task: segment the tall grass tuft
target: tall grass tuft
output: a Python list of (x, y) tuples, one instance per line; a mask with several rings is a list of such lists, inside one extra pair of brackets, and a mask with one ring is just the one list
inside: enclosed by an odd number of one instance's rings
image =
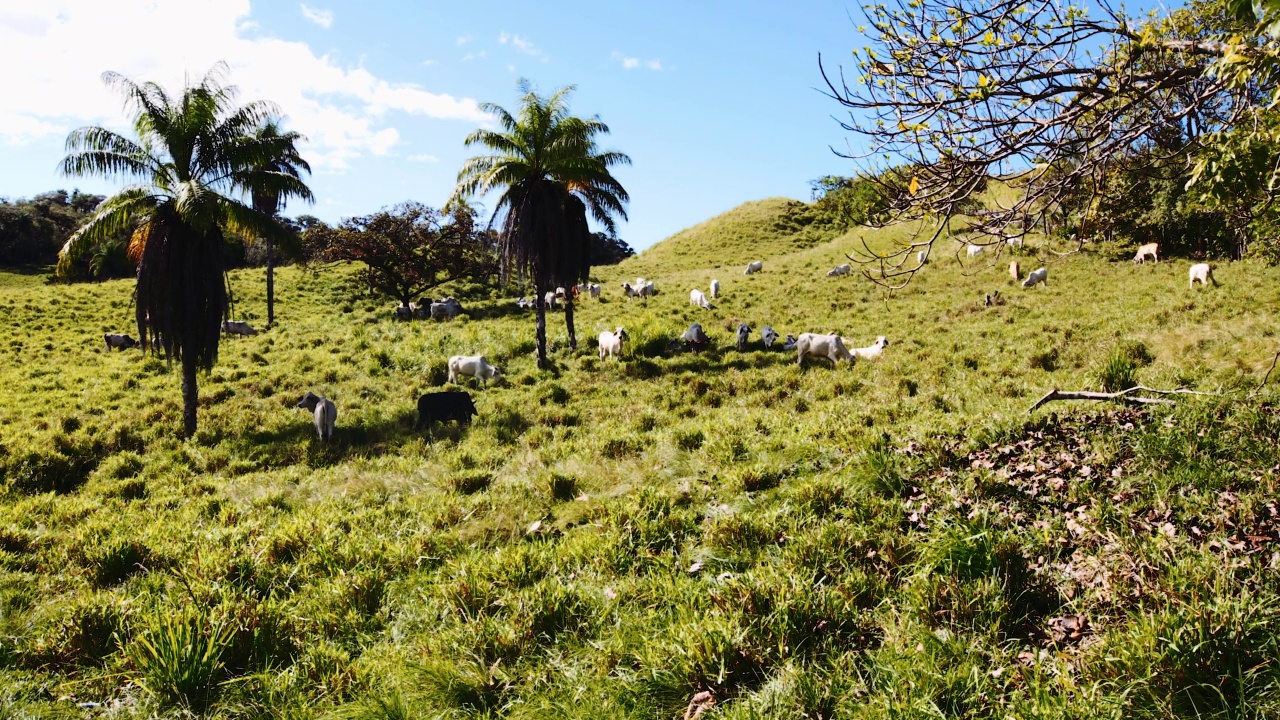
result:
[(1095, 378), (1098, 384), (1107, 392), (1118, 392), (1129, 389), (1138, 385), (1137, 378), (1138, 362), (1126, 347), (1120, 346), (1113, 349), (1095, 372)]
[(178, 614), (153, 617), (127, 648), (126, 655), (139, 673), (138, 684), (167, 707), (180, 706), (199, 712), (215, 701), (223, 668), (222, 655), (231, 642), (233, 627), (214, 624), (197, 611), (188, 609)]

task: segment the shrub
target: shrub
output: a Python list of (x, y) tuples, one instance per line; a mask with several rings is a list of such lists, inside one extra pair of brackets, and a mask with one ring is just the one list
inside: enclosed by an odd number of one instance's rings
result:
[(126, 654), (139, 673), (138, 684), (158, 699), (163, 706), (184, 706), (198, 712), (209, 706), (215, 698), (223, 665), (221, 656), (230, 643), (233, 629), (229, 626), (214, 626), (196, 611), (188, 610), (175, 614), (162, 613), (153, 617), (128, 647)]
[(105, 544), (86, 550), (86, 560), (91, 571), (94, 582), (101, 587), (119, 584), (132, 575), (147, 570), (152, 557), (150, 550), (144, 545), (135, 540), (119, 538), (115, 538)]
[(1051, 348), (1047, 350), (1034, 352), (1028, 359), (1028, 366), (1032, 369), (1039, 369), (1048, 372), (1053, 372), (1058, 368), (1059, 354), (1057, 348)]
[(675, 435), (675, 440), (678, 447), (683, 450), (692, 451), (699, 449), (705, 441), (705, 434), (699, 429), (678, 431)]
[(548, 493), (552, 499), (560, 501), (572, 500), (577, 494), (577, 486), (574, 478), (556, 473), (552, 473), (546, 483)]
[(1096, 382), (1107, 392), (1118, 392), (1134, 387), (1138, 384), (1137, 379), (1138, 362), (1134, 360), (1125, 347), (1117, 347), (1112, 351), (1095, 371)]

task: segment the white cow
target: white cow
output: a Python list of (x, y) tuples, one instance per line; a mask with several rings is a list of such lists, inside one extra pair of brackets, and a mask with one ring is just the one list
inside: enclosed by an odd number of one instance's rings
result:
[(601, 285), (593, 283), (588, 285), (588, 291), (591, 297), (598, 300), (601, 296)]
[(1047, 268), (1042, 267), (1029, 273), (1026, 279), (1021, 285), (1025, 288), (1031, 288), (1038, 284), (1042, 284), (1047, 288)]
[(482, 356), (451, 356), (448, 361), (448, 383), (460, 384), (459, 377), (473, 377), (479, 380), (483, 386), (488, 380), (501, 377), (502, 373), (499, 369), (491, 364)]
[[(857, 358), (868, 360), (872, 360), (876, 359), (882, 355), (884, 348), (890, 344), (885, 336), (879, 336), (873, 344), (868, 347), (850, 349), (850, 354)], [(846, 345), (850, 344), (849, 338), (842, 338)]]
[(543, 301), (544, 308), (548, 310), (554, 310), (556, 306), (557, 295), (555, 291), (549, 291), (545, 293)]
[(1147, 258), (1150, 257), (1152, 261), (1158, 263), (1158, 251), (1159, 247), (1158, 243), (1148, 243), (1140, 246), (1137, 251), (1133, 259), (1134, 264), (1145, 264)]
[(601, 333), (598, 337), (599, 353), (599, 357), (602, 361), (607, 356), (615, 356), (620, 358), (623, 342), (627, 337), (624, 328), (620, 326), (613, 332), (606, 331)]
[(850, 264), (845, 264), (837, 265), (832, 270), (828, 271), (827, 276), (830, 277), (845, 276), (850, 274), (852, 269)]
[(330, 441), (333, 435), (337, 414), (336, 405), (330, 400), (308, 391), (294, 407), (309, 409), (314, 414), (314, 424), (321, 441)]
[(803, 360), (807, 357), (828, 359), (834, 364), (843, 359), (851, 364), (855, 361), (853, 356), (848, 350), (837, 333), (824, 334), (810, 333), (802, 333), (797, 339), (795, 344), (798, 354), (798, 364), (803, 366)]
[(460, 303), (454, 297), (447, 297), (439, 302), (434, 302), (430, 304), (430, 317), (434, 320), (444, 320), (451, 319), (457, 316), (463, 309)]
[(690, 304), (706, 309), (711, 307), (710, 303), (705, 294), (700, 289), (694, 289), (690, 291)]
[(622, 285), (624, 292), (629, 299), (642, 296), (643, 290), (643, 286), (636, 286), (627, 282), (623, 282)]
[(744, 273), (745, 275), (749, 275), (753, 274), (762, 270), (763, 266), (763, 261), (753, 261), (748, 264)]
[(222, 328), (225, 333), (246, 336), (252, 336), (259, 333), (245, 321), (235, 321), (229, 320), (224, 322)]
[(1212, 266), (1206, 263), (1200, 263), (1191, 266), (1189, 270), (1189, 288), (1194, 288), (1194, 284), (1198, 281), (1203, 285), (1207, 285), (1211, 283), (1215, 286), (1219, 285), (1213, 275), (1213, 271)]
[(710, 298), (715, 299), (719, 298), (720, 292), (720, 282), (716, 279), (712, 279), (710, 285)]
[(762, 328), (761, 333), (762, 341), (766, 349), (771, 349), (773, 345), (777, 342), (778, 336), (775, 330), (770, 326), (767, 325)]
[(971, 258), (977, 256), (985, 251), (985, 247), (980, 245), (968, 244), (966, 247), (967, 256)]

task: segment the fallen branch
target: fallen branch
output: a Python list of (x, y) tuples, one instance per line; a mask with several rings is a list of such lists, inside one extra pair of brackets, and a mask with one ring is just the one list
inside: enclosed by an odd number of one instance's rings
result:
[(1275, 368), (1278, 360), (1280, 360), (1280, 351), (1273, 358), (1271, 366), (1262, 380), (1254, 390), (1249, 393), (1248, 397), (1252, 397), (1262, 390), (1262, 389), (1267, 383), (1272, 372)]
[(1156, 389), (1138, 385), (1118, 392), (1064, 391), (1054, 388), (1036, 402), (1027, 412), (1033, 412), (1046, 403), (1061, 400), (1090, 400), (1094, 401), (1113, 400), (1138, 404), (1163, 404), (1170, 405), (1175, 404), (1173, 400), (1138, 396), (1132, 394), (1140, 392), (1162, 395), (1195, 395), (1210, 396), (1215, 394), (1194, 391), (1184, 388), (1178, 388), (1171, 390)]

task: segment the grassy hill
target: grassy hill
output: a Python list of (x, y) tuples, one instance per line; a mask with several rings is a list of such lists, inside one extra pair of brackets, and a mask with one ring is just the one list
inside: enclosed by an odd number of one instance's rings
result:
[(746, 203), (667, 238), (621, 264), (624, 276), (644, 276), (677, 268), (725, 269), (723, 275), (736, 270), (740, 275), (747, 262), (782, 256), (832, 239), (839, 231), (823, 222), (809, 204), (788, 198), (776, 197)]
[[(900, 243), (905, 228), (835, 238), (751, 228), (750, 216), (776, 219), (784, 201), (762, 201), (683, 233), (600, 275), (606, 297), (577, 311), (580, 338), (623, 324), (634, 337), (622, 361), (598, 361), (592, 342), (570, 353), (562, 321), (548, 326), (556, 371), (535, 370), (532, 317), (509, 302), (466, 302), (468, 314), (451, 323), (392, 323), (391, 304), (347, 299), (342, 269), (315, 274), (288, 267), (277, 277), (279, 327), (223, 344), (216, 370), (201, 379), (200, 433), (182, 442), (178, 372), (156, 357), (101, 349), (103, 331), (129, 331), (131, 283), (54, 286), (35, 276), (0, 273), (0, 319), (8, 328), (0, 380), (0, 717), (363, 717), (678, 718), (703, 690), (717, 701), (702, 718), (1274, 717), (1280, 710), (1277, 478), (1280, 398), (1270, 384), (1250, 399), (1277, 349), (1280, 269), (1245, 262), (1219, 267), (1220, 288), (1186, 289), (1186, 260), (1136, 267), (1099, 253), (1019, 258), (1049, 267), (1049, 286), (1025, 292), (1006, 277), (1005, 259), (961, 266), (945, 247), (908, 288), (891, 295), (862, 279), (824, 277), (855, 242)], [(729, 349), (738, 321), (789, 332), (838, 330), (865, 345), (884, 334), (892, 343), (879, 362), (798, 368), (791, 352)], [(507, 377), (489, 388), (469, 387), (480, 413), (473, 426), (413, 431), (415, 397), (444, 383), (447, 356), (483, 352)], [(1221, 393), (1136, 409), (1062, 403), (1026, 412), (1049, 387), (1099, 389), (1129, 373), (1145, 384)], [(336, 442), (318, 445), (308, 415), (292, 406), (308, 388), (337, 400)], [(261, 271), (232, 273), (239, 308), (256, 324), (264, 313)], [(718, 347), (700, 355), (663, 353), (668, 338), (701, 321)], [(645, 302), (622, 299), (616, 283), (639, 274), (655, 279), (661, 294)], [(709, 312), (688, 306), (688, 291), (718, 276), (725, 294)], [(767, 258), (764, 273), (742, 277), (745, 257)], [(987, 308), (981, 297), (997, 289), (1005, 302)]]

